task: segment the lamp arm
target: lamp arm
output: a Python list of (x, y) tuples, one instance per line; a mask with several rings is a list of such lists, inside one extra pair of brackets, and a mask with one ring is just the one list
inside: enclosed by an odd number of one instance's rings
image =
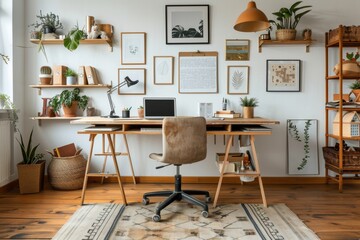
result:
[(122, 82), (108, 90), (107, 93), (110, 94), (117, 89), (120, 88), (126, 84), (126, 81), (124, 81)]

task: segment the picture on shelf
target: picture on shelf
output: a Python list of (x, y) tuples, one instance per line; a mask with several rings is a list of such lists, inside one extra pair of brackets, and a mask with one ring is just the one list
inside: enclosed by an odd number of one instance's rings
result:
[(300, 92), (300, 76), (301, 60), (267, 60), (267, 73), (266, 92)]

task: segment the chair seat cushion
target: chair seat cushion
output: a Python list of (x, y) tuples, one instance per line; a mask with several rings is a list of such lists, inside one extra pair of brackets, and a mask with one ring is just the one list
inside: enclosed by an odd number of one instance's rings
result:
[(163, 154), (161, 153), (151, 153), (149, 156), (150, 158), (154, 160), (161, 161), (163, 156)]

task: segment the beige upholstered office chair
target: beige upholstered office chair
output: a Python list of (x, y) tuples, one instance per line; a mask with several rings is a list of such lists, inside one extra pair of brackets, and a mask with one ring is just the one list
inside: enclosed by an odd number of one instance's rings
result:
[[(147, 205), (150, 202), (148, 197), (159, 196), (169, 196), (156, 207), (156, 212), (152, 219), (156, 222), (161, 220), (160, 211), (173, 202), (183, 199), (191, 203), (203, 207), (202, 216), (207, 217), (208, 215), (208, 207), (206, 203), (210, 201), (210, 197), (209, 192), (205, 191), (189, 190), (181, 190), (181, 183), (180, 166), (183, 164), (190, 164), (206, 159), (207, 149), (206, 120), (202, 117), (172, 117), (170, 118), (164, 118), (163, 123), (162, 136), (163, 152), (162, 154), (152, 153), (149, 157), (153, 159), (168, 164), (163, 166), (157, 167), (157, 169), (172, 164), (176, 166), (175, 185), (175, 191), (165, 191), (145, 193), (143, 196), (143, 204)], [(206, 202), (203, 202), (190, 195), (204, 195)]]

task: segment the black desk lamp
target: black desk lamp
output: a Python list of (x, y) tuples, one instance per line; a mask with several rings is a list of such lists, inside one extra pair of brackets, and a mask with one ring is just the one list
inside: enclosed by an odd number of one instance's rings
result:
[(138, 83), (140, 81), (138, 80), (132, 81), (134, 80), (132, 80), (127, 76), (124, 78), (125, 80), (114, 87), (110, 89), (107, 91), (107, 95), (109, 102), (110, 108), (111, 110), (109, 116), (105, 116), (105, 117), (112, 118), (119, 118), (119, 116), (115, 115), (115, 107), (112, 100), (111, 96), (112, 92), (121, 87), (127, 85), (129, 87), (134, 85)]

